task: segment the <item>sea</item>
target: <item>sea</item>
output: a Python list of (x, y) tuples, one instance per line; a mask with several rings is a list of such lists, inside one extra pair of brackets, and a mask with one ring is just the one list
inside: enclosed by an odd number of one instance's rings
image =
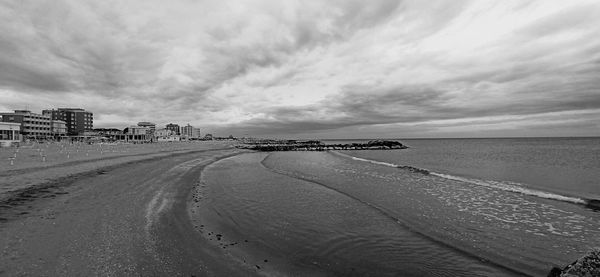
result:
[[(247, 153), (221, 160), (205, 168), (195, 192), (195, 202), (190, 214), (202, 233), (220, 247), (237, 263), (268, 276), (546, 276), (553, 266), (563, 267), (595, 247), (600, 247), (600, 210), (589, 204), (600, 197), (600, 138), (489, 138), (483, 139), (396, 139), (410, 148), (401, 150), (359, 150), (312, 152), (267, 152)], [(352, 143), (366, 140), (331, 140), (324, 143)]]

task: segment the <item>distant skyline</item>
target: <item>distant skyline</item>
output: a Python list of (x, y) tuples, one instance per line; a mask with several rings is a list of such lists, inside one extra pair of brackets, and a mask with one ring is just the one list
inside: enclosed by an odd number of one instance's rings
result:
[(567, 1), (417, 1), (378, 0), (294, 1), (202, 1), (80, 1), (0, 1), (0, 112), (26, 108), (39, 113), (44, 109), (63, 107), (83, 108), (94, 113), (94, 128), (121, 128), (148, 120), (160, 126), (171, 122), (199, 127), (203, 134), (267, 137), (328, 138), (394, 138), (577, 136), (600, 136), (600, 2), (595, 0)]

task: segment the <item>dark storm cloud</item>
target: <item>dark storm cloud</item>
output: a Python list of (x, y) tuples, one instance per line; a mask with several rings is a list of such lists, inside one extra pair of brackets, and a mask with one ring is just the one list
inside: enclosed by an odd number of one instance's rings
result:
[[(27, 66), (20, 64), (16, 64), (10, 61), (2, 60), (0, 57), (0, 63), (1, 81), (0, 86), (8, 89), (12, 89), (20, 91), (39, 90), (54, 92), (67, 90), (71, 84), (60, 75), (54, 72), (49, 72), (42, 69)], [(0, 51), (3, 51), (2, 47), (0, 47)]]
[[(317, 130), (332, 130), (352, 126), (360, 126), (376, 124), (413, 123), (442, 120), (489, 117), (507, 115), (532, 115), (557, 112), (589, 110), (600, 110), (600, 82), (582, 84), (578, 83), (557, 84), (551, 82), (528, 87), (526, 91), (515, 93), (514, 99), (502, 99), (502, 101), (483, 101), (479, 106), (465, 106), (448, 104), (452, 97), (447, 92), (425, 87), (403, 87), (372, 91), (362, 87), (347, 87), (344, 92), (311, 107), (290, 107), (273, 109), (267, 112), (276, 120), (254, 120), (243, 123), (248, 132), (258, 133), (270, 131), (277, 133), (300, 133)], [(321, 117), (315, 115), (320, 111), (323, 112)], [(482, 96), (482, 100), (486, 100), (486, 96)], [(506, 119), (501, 119), (497, 122), (502, 122)]]

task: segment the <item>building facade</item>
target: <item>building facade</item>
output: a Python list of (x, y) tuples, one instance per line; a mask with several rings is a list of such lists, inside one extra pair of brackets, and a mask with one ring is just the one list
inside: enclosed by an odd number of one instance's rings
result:
[(156, 124), (151, 122), (138, 122), (137, 126), (142, 127), (147, 127), (148, 129), (148, 134), (151, 135), (156, 131)]
[(131, 126), (127, 128), (127, 132), (125, 135), (126, 141), (133, 142), (150, 142), (154, 141), (154, 139), (153, 135), (149, 135), (149, 127)]
[(115, 128), (96, 128), (92, 130), (98, 134), (98, 135), (103, 136), (123, 135), (123, 131)]
[(181, 140), (180, 136), (176, 135), (176, 133), (171, 130), (165, 128), (163, 129), (159, 129), (155, 131), (154, 136), (155, 140), (158, 142), (172, 142), (179, 141)]
[(176, 124), (171, 123), (166, 125), (166, 129), (169, 130), (173, 131), (176, 135), (181, 135), (180, 126), (177, 124)]
[(82, 134), (87, 131), (93, 131), (93, 113), (84, 110), (79, 108), (58, 108), (56, 111), (55, 109), (49, 110), (44, 110), (42, 114), (50, 116), (54, 120), (61, 120), (66, 122), (67, 132), (68, 136), (76, 136)]
[(0, 147), (10, 146), (14, 143), (17, 143), (21, 141), (21, 137), (20, 132), (21, 128), (21, 124), (17, 123), (4, 122), (0, 122)]
[(155, 131), (154, 136), (157, 137), (166, 137), (173, 136), (176, 134), (171, 130), (169, 130), (165, 128), (163, 129), (159, 129)]
[(190, 139), (195, 139), (200, 138), (200, 129), (194, 127), (189, 124), (187, 124), (187, 126), (182, 127), (181, 130), (181, 136)]
[(51, 128), (51, 121), (50, 116), (39, 114), (33, 113), (28, 110), (16, 110), (12, 113), (0, 113), (3, 122), (16, 123), (20, 124), (20, 133), (24, 138), (31, 139), (46, 139), (52, 137)]
[(59, 139), (66, 136), (67, 135), (67, 131), (66, 122), (61, 120), (51, 120), (51, 133), (54, 139)]
[(131, 126), (127, 128), (127, 135), (147, 135), (150, 128), (146, 127), (135, 126)]

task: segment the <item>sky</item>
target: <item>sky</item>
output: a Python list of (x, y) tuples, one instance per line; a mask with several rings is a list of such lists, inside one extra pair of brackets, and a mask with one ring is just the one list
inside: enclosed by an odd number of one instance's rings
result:
[(83, 108), (94, 113), (94, 127), (123, 128), (141, 121), (150, 121), (162, 125), (169, 123), (190, 124), (201, 129), (201, 133), (242, 136), (300, 138), (394, 138), (568, 136), (600, 136), (600, 0), (489, 1), (428, 1), (348, 0), (306, 1), (152, 0), (126, 1), (0, 0), (0, 111), (26, 109), (40, 113), (42, 109), (65, 107)]

